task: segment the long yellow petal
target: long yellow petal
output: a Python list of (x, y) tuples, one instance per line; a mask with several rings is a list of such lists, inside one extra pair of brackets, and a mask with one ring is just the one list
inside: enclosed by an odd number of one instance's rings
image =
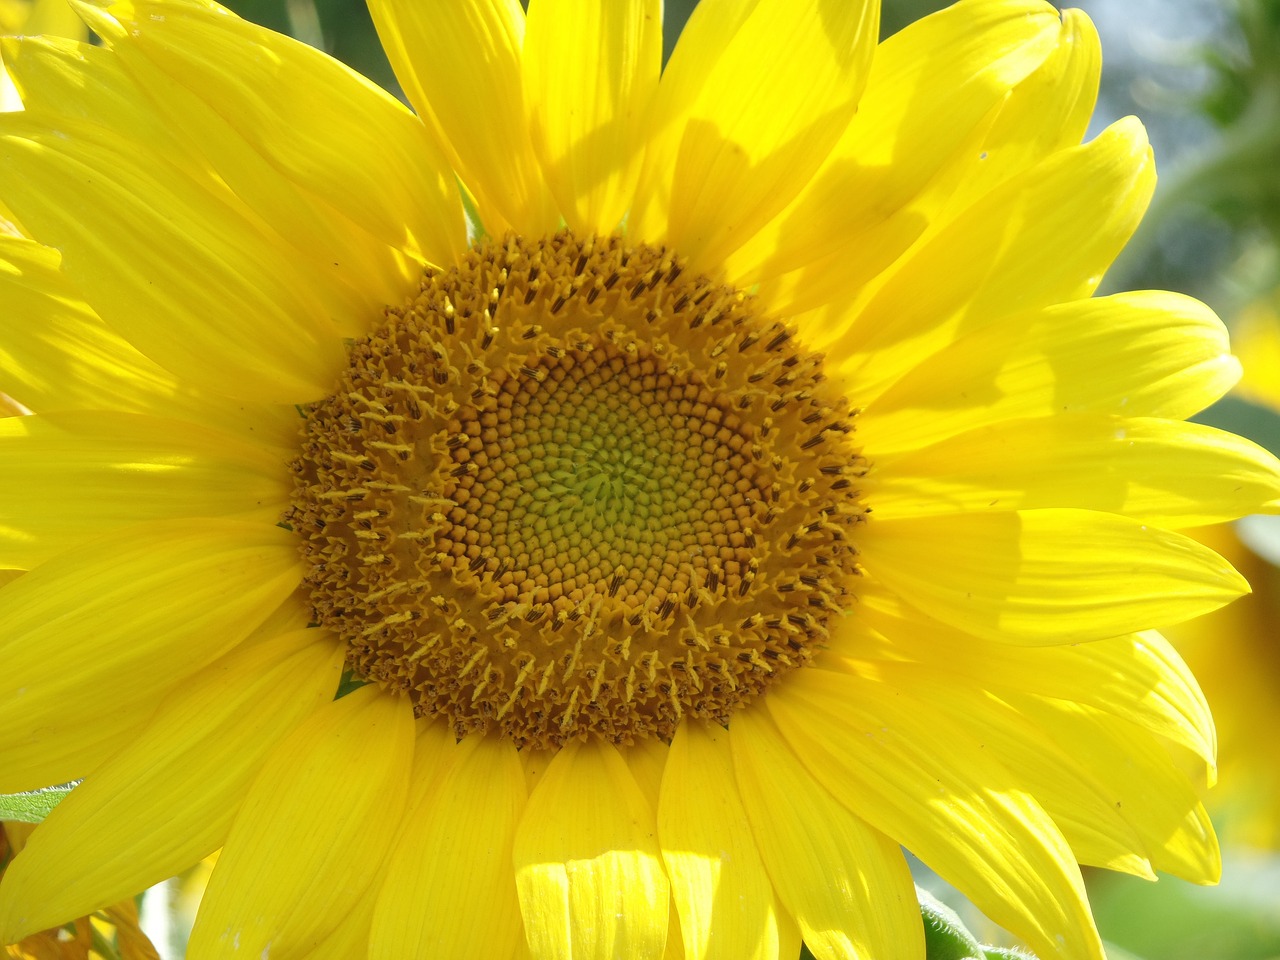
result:
[(458, 755), (457, 742), (450, 724), (440, 719), (419, 718), (414, 750), (414, 758), (408, 802), (410, 808), (421, 805), (438, 788)]
[(296, 445), (298, 415), (294, 406), (250, 405), (197, 391), (177, 379), (107, 328), (62, 273), (59, 252), (25, 238), (0, 234), (0, 316), (30, 317), (28, 322), (6, 325), (0, 349), (0, 367), (5, 373), (5, 392), (36, 413), (70, 410), (105, 409), (182, 418), (218, 426), (260, 443), (289, 449)]
[(200, 906), (186, 954), (193, 960), (235, 955), (279, 958), (301, 957), (318, 946), (356, 906), (378, 872), (401, 823), (413, 753), (414, 724), (409, 702), (371, 683), (322, 707), (271, 752), (258, 776), (247, 791)]
[(211, 391), (253, 400), (294, 404), (322, 397), (330, 390), (344, 361), (339, 329), (279, 243), (272, 240), (245, 215), (176, 167), (141, 159), (130, 140), (90, 122), (52, 125), (23, 113), (0, 115), (0, 157), (9, 172), (3, 195), (39, 240), (61, 249), (63, 271), (83, 291), (96, 312), (135, 347), (185, 380)]
[(782, 211), (819, 168), (853, 116), (867, 79), (878, 28), (879, 4), (858, 0), (835, 5), (817, 0), (705, 0), (695, 8), (664, 71), (654, 115), (654, 134), (629, 228), (647, 240), (664, 240), (689, 257), (697, 270), (718, 270), (724, 258)]
[[(1090, 295), (1117, 253), (1135, 229), (1154, 188), (1154, 166), (1144, 129), (1134, 118), (1118, 121), (1088, 144), (1060, 151), (988, 193), (899, 261), (868, 303), (851, 313), (849, 329), (832, 349), (832, 358), (851, 379), (860, 403), (867, 404), (927, 355), (943, 347), (961, 334), (1003, 316)], [(1097, 216), (1079, 216), (1079, 210), (1097, 211)]]
[(775, 960), (791, 960), (799, 955), (804, 945), (800, 928), (796, 920), (783, 909), (780, 904), (775, 902), (775, 914), (778, 932), (778, 947)]
[(539, 0), (530, 6), (523, 50), (523, 89), (532, 140), (547, 182), (570, 229), (586, 234), (608, 234), (617, 228), (631, 205), (650, 128), (649, 112), (657, 87), (662, 55), (662, 0)]
[[(304, 192), (293, 180), (276, 169), (207, 103), (137, 53), (127, 58), (137, 79), (121, 64), (126, 59), (107, 49), (41, 38), (0, 40), (7, 60), (24, 92), (28, 114), (56, 127), (76, 118), (109, 118), (113, 130), (136, 143), (146, 143), (152, 156), (208, 178), (204, 185), (216, 192), (230, 191), (232, 205), (245, 204), (274, 231), (271, 238), (292, 254), (301, 279), (320, 296), (346, 336), (362, 335), (386, 303), (400, 302), (421, 272), (421, 262), (370, 237), (362, 228)], [(185, 136), (179, 141), (170, 128), (180, 126)], [(153, 105), (153, 98), (162, 101), (162, 110)]]
[(933, 213), (933, 222), (943, 221), (972, 203), (1010, 177), (1028, 169), (1057, 150), (1079, 144), (1085, 134), (1097, 98), (1101, 69), (1101, 49), (1096, 29), (1083, 11), (1068, 9), (1061, 12), (1056, 45), (1041, 65), (1013, 88), (971, 149), (962, 150), (957, 162), (948, 167), (933, 189), (941, 195), (941, 208)]
[(685, 956), (682, 937), (679, 922), (678, 911), (673, 900), (669, 909), (669, 928), (667, 938), (666, 949), (663, 955), (663, 960), (685, 960)]
[[(1005, 642), (980, 640), (927, 617), (872, 583), (862, 584), (858, 620), (890, 639), (894, 657), (904, 657), (964, 676), (1001, 695), (1021, 691), (1047, 697), (1083, 703), (1124, 718), (1197, 754), (1212, 768), (1216, 762), (1216, 734), (1211, 712), (1196, 679), (1173, 647), (1157, 633), (1150, 631), (1098, 640), (1086, 644), (1023, 648)], [(855, 645), (842, 644), (838, 631), (832, 647), (853, 656), (866, 656), (867, 644), (860, 639)]]
[(898, 456), (877, 459), (862, 491), (878, 520), (967, 512), (998, 511), (1046, 507), (1068, 507), (1119, 513), (1159, 526), (1174, 529), (1229, 521), (1249, 513), (1280, 509), (1280, 463), (1264, 449), (1236, 435), (1197, 424), (1170, 420), (1085, 414), (1062, 414), (995, 424)]
[(339, 920), (338, 924), (316, 948), (305, 954), (305, 960), (349, 960), (367, 957), (377, 882), (376, 880), (349, 912)]
[(871, 677), (941, 712), (942, 722), (964, 730), (1004, 765), (1019, 788), (1037, 799), (1062, 832), (1079, 863), (1123, 871), (1155, 880), (1143, 840), (1116, 807), (1107, 774), (1060, 744), (1052, 732), (1038, 727), (976, 681), (962, 677), (940, 665), (854, 662), (848, 666), (860, 675)]
[[(925, 126), (897, 151), (897, 137), (880, 135), (895, 151), (880, 165), (868, 164), (859, 151), (875, 156), (884, 148), (865, 143), (843, 157), (851, 183), (829, 187), (815, 196), (809, 210), (785, 216), (788, 249), (794, 236), (806, 237), (805, 224), (828, 217), (848, 196), (870, 196), (870, 210), (847, 226), (841, 222), (823, 249), (815, 246), (806, 263), (768, 262), (764, 270), (791, 270), (784, 275), (765, 276), (758, 291), (775, 309), (793, 316), (809, 310), (802, 321), (815, 349), (838, 349), (856, 312), (849, 305), (866, 302), (893, 272), (889, 267), (915, 247), (924, 247), (966, 209), (1000, 185), (1066, 147), (1078, 145), (1093, 112), (1101, 71), (1101, 51), (1094, 25), (1078, 10), (1055, 11), (1046, 4), (981, 0), (953, 5), (932, 17), (955, 17), (958, 36), (945, 50), (899, 51), (907, 70), (919, 70), (919, 63), (943, 62), (972, 44), (969, 67), (978, 77), (937, 77), (960, 95), (953, 101), (937, 85), (899, 106), (910, 129), (923, 118)], [(988, 82), (1019, 64), (1019, 58), (1000, 58), (1001, 46), (992, 45), (987, 64), (987, 42), (1001, 37), (1001, 29), (969, 28), (970, 21), (1002, 12), (1051, 29), (1053, 46), (1044, 56), (1044, 36), (1038, 34), (1021, 54), (1035, 69), (1008, 77), (1013, 86), (994, 92), (972, 81)], [(933, 178), (914, 183), (915, 195), (896, 191), (896, 171), (931, 173)], [(870, 88), (850, 129), (858, 127), (865, 108), (877, 91)], [(959, 130), (953, 124), (977, 115), (980, 119)], [(933, 19), (927, 17), (903, 30), (901, 36)], [(878, 49), (872, 80), (882, 52), (896, 37)], [(947, 119), (935, 118), (933, 109), (947, 110)], [(973, 114), (977, 105), (984, 105), (984, 113)], [(931, 141), (934, 128), (941, 136)]]
[(651, 808), (656, 811), (658, 807), (662, 778), (669, 755), (669, 745), (655, 737), (638, 738), (634, 743), (620, 750), (622, 755)]
[(1125, 721), (1079, 704), (1012, 694), (1010, 702), (1042, 726), (1043, 736), (1053, 738), (1063, 750), (1079, 758), (1081, 763), (1098, 772), (1110, 792), (1113, 805), (1145, 843), (1153, 866), (1196, 883), (1217, 884), (1221, 874), (1221, 855), (1212, 824), (1189, 781), (1155, 738)]
[(519, 0), (438, 0), (426, 6), (418, 0), (371, 0), (369, 8), (383, 45), (411, 103), (436, 136), (468, 191), (473, 195), (486, 230), (493, 236), (510, 227), (521, 233), (535, 236), (556, 229), (559, 213), (543, 180), (529, 134), (521, 90), (521, 52), (526, 24)]
[(982, 638), (1018, 643), (1055, 644), (1093, 640), (1176, 623), (1220, 607), (1250, 590), (1246, 581), (1221, 557), (1187, 537), (1112, 514), (1072, 509), (1036, 509), (1002, 513), (978, 513), (871, 522), (858, 539), (865, 567), (874, 577), (922, 612)]
[(512, 956), (523, 937), (512, 859), (513, 838), (526, 800), (525, 776), (515, 748), (508, 742), (479, 735), (468, 737), (459, 745), (448, 771), (422, 804), (411, 810), (390, 862), (374, 914), (368, 952), (371, 960), (400, 960), (407, 957), (447, 957), (453, 960), (487, 960)]
[[(155, 74), (142, 68), (145, 61), (216, 109), (238, 136), (285, 180), (302, 188), (317, 209), (316, 219), (339, 227), (328, 215), (327, 205), (382, 243), (437, 265), (449, 265), (465, 245), (464, 224), (455, 179), (422, 127), (400, 103), (365, 77), (308, 45), (236, 17), (215, 4), (117, 0), (105, 12), (85, 2), (78, 5), (90, 26), (103, 36), (150, 92)], [(154, 94), (162, 110), (183, 110), (191, 102), (172, 91)], [(262, 201), (269, 219), (288, 225), (288, 215), (259, 191), (249, 202)], [(229, 183), (234, 190), (251, 189), (247, 175), (261, 168), (250, 164)], [(198, 144), (213, 143), (213, 138), (195, 134)], [(188, 126), (201, 117), (182, 112)], [(219, 167), (225, 177), (235, 167)]]
[(1175, 293), (1136, 292), (1070, 302), (1023, 314), (1012, 315), (971, 332), (924, 360), (880, 397), (868, 401), (858, 421), (858, 432), (871, 457), (917, 448), (966, 431), (1008, 419), (1088, 412), (1185, 419), (1220, 398), (1240, 377), (1240, 364), (1230, 353), (1227, 331), (1221, 320), (1203, 303)]
[(209, 666), (201, 676), (163, 701), (143, 732), (83, 781), (46, 819), (0, 881), (0, 938), (6, 942), (92, 912), (173, 876), (222, 846), (248, 786), (260, 771), (266, 754), (301, 721), (333, 698), (343, 663), (341, 648), (308, 630), (241, 648)]
[(661, 865), (654, 815), (615, 747), (602, 741), (572, 742), (556, 752), (529, 799), (515, 837), (514, 854), (517, 887), (530, 953), (539, 960), (594, 960), (611, 956), (653, 960), (662, 958), (668, 927), (669, 886)]
[(796, 918), (808, 947), (818, 960), (917, 960), (925, 948), (911, 873), (897, 843), (867, 825), (814, 781), (763, 710), (749, 708), (734, 715), (728, 730), (739, 791), (758, 849), (780, 900)]
[(902, 844), (963, 893), (995, 922), (1025, 939), (1040, 957), (1076, 960), (1104, 958), (1076, 862), (1056, 827), (1034, 798), (1018, 789), (1006, 770), (973, 741), (954, 728), (937, 724), (938, 715), (888, 686), (856, 676), (812, 668), (795, 673), (764, 701), (788, 742), (818, 781), (871, 825)]
[(65, 549), (117, 527), (148, 520), (204, 516), (232, 516), (274, 524), (288, 503), (289, 473), (269, 450), (195, 424), (105, 411), (82, 411), (0, 419), (0, 457), (7, 465), (0, 477), (0, 565), (27, 569)]
[[(870, 274), (891, 262), (929, 223), (913, 201), (948, 165), (979, 124), (1049, 53), (1060, 29), (1058, 13), (1042, 0), (972, 0), (958, 3), (908, 25), (878, 46), (857, 114), (819, 171), (789, 206), (729, 258), (728, 274), (744, 286), (761, 280), (761, 294), (775, 310), (791, 313), (835, 294), (851, 272)], [(901, 227), (898, 244), (884, 243), (891, 222), (901, 217), (914, 221)], [(834, 265), (840, 261), (829, 281), (813, 264)]]
[(0, 358), (5, 376), (5, 391), (33, 410), (99, 408), (152, 412), (178, 390), (174, 378), (106, 328), (60, 272), (59, 252), (27, 238), (0, 234), (0, 315), (40, 319), (6, 324)]
[(6, 761), (0, 772), (0, 792), (37, 788), (82, 777), (102, 759), (103, 750), (152, 714), (159, 696), (233, 647), (283, 602), (300, 582), (300, 571), (295, 538), (274, 526), (205, 518), (199, 521), (162, 521), (118, 531), (57, 556), (4, 587), (0, 599), (5, 615), (0, 631), (0, 741)]
[(687, 720), (676, 731), (664, 775), (658, 815), (658, 826), (673, 897), (678, 910), (685, 955), (690, 960), (776, 960), (789, 918), (782, 914), (756, 844), (735, 779), (728, 735), (722, 729)]

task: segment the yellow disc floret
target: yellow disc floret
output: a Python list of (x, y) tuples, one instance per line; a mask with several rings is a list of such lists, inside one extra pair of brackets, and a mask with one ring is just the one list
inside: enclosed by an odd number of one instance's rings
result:
[(427, 272), (417, 295), (351, 348), (351, 364), (334, 395), (308, 409), (293, 506), (286, 519), (301, 533), (315, 618), (345, 638), (356, 675), (409, 693), (419, 714), (446, 717), (457, 733), (494, 727), (520, 745), (551, 746), (592, 732), (619, 743), (652, 733), (667, 738), (684, 715), (722, 722), (784, 672), (810, 660), (849, 597), (857, 570), (850, 529), (865, 516), (855, 483), (865, 467), (852, 440), (852, 412), (823, 382), (821, 357), (797, 349), (786, 324), (759, 316), (750, 297), (701, 277), (685, 277), (680, 261), (666, 250), (562, 233), (535, 242), (512, 236), (475, 246), (456, 269)]

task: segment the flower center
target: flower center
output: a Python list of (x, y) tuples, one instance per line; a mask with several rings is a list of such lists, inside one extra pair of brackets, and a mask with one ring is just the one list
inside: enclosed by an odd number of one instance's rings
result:
[(722, 722), (781, 675), (811, 659), (847, 600), (857, 569), (849, 534), (865, 515), (855, 484), (866, 468), (852, 440), (852, 411), (824, 382), (821, 357), (796, 349), (789, 327), (756, 314), (749, 296), (701, 277), (685, 277), (680, 261), (666, 250), (564, 232), (535, 242), (512, 235), (475, 246), (456, 269), (427, 272), (416, 296), (403, 307), (387, 309), (383, 326), (351, 347), (351, 363), (334, 395), (308, 408), (289, 523), (300, 533), (314, 618), (347, 641), (349, 665), (359, 677), (408, 693), (419, 715), (445, 717), (458, 733), (495, 728), (521, 746), (550, 747), (592, 732), (619, 743), (651, 734), (669, 738), (684, 715)]

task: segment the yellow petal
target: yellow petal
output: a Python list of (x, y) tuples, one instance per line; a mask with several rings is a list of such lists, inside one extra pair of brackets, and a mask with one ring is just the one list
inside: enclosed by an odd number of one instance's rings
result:
[[(145, 143), (157, 164), (166, 162), (207, 175), (206, 188), (231, 192), (275, 231), (274, 238), (284, 249), (291, 247), (313, 292), (321, 293), (345, 335), (361, 336), (386, 303), (399, 302), (421, 273), (421, 262), (370, 237), (361, 227), (310, 195), (268, 161), (204, 100), (172, 79), (129, 45), (125, 58), (103, 48), (34, 38), (2, 41), (6, 59), (23, 90), (28, 113), (56, 127), (69, 118), (110, 117), (113, 131), (137, 143)], [(171, 128), (179, 125), (186, 137), (182, 142), (171, 136)], [(127, 59), (137, 80), (121, 64)], [(155, 109), (153, 97), (168, 113)]]
[(1231, 356), (1226, 327), (1205, 304), (1175, 293), (1137, 292), (1065, 303), (1029, 313), (1009, 316), (966, 335), (923, 361), (880, 397), (868, 402), (858, 421), (858, 433), (872, 458), (915, 448), (1001, 420), (1076, 412), (1092, 412), (1185, 419), (1220, 398), (1240, 378), (1240, 363)]
[(16, 28), (11, 32), (24, 32), (29, 35), (48, 34), (62, 37), (83, 39), (87, 38), (87, 30), (81, 20), (64, 0), (32, 0), (26, 5), (30, 12), (20, 30)]
[(764, 701), (788, 742), (818, 781), (871, 825), (902, 844), (963, 893), (996, 923), (1025, 939), (1041, 958), (1103, 958), (1075, 858), (1056, 827), (1034, 798), (1018, 789), (1006, 770), (959, 730), (939, 723), (939, 714), (888, 686), (856, 676), (813, 668), (796, 672)]
[(925, 949), (912, 877), (898, 844), (868, 826), (814, 781), (763, 710), (749, 709), (734, 715), (728, 731), (739, 790), (758, 848), (779, 899), (796, 918), (808, 947), (818, 960), (916, 960)]
[(193, 928), (187, 954), (193, 960), (232, 955), (279, 958), (301, 957), (318, 946), (357, 904), (376, 875), (399, 828), (406, 795), (413, 752), (414, 724), (409, 702), (371, 683), (323, 706), (272, 751), (249, 788), (212, 875)]
[[(1127, 719), (1149, 731), (1185, 746), (1212, 767), (1216, 761), (1216, 737), (1212, 715), (1196, 679), (1173, 647), (1155, 631), (1114, 637), (1083, 644), (1028, 648), (997, 641), (983, 641), (924, 616), (869, 582), (860, 589), (859, 620), (890, 639), (894, 657), (905, 657), (965, 676), (1004, 697), (1006, 693), (1022, 691), (1047, 697), (1083, 703)], [(847, 655), (862, 656), (867, 644), (859, 641), (853, 648), (839, 643), (839, 632), (833, 644), (852, 651)]]
[(1011, 695), (1010, 702), (1040, 725), (1045, 734), (1084, 765), (1099, 773), (1099, 780), (1106, 785), (1114, 808), (1127, 820), (1146, 845), (1153, 867), (1201, 884), (1217, 883), (1221, 873), (1221, 856), (1213, 827), (1187, 776), (1176, 765), (1154, 737), (1123, 720), (1079, 704), (1022, 695)]
[(539, 0), (530, 7), (523, 50), (523, 89), (532, 140), (548, 185), (556, 199), (569, 228), (583, 234), (614, 232), (630, 207), (650, 130), (649, 111), (658, 83), (662, 54), (662, 0)]
[(459, 744), (448, 771), (425, 801), (410, 812), (390, 863), (373, 918), (368, 954), (372, 960), (399, 960), (406, 957), (447, 957), (451, 960), (487, 960), (512, 956), (523, 937), (512, 860), (513, 839), (527, 797), (524, 773), (515, 748), (504, 740), (474, 734)]
[(371, 0), (369, 7), (383, 45), (410, 101), (436, 137), (475, 202), (487, 232), (495, 236), (508, 227), (533, 236), (555, 229), (559, 213), (542, 177), (529, 135), (521, 89), (521, 49), (524, 38), (524, 14), (518, 0), (441, 0), (426, 6), (418, 0)]
[(302, 720), (331, 700), (339, 682), (343, 659), (340, 647), (310, 630), (243, 647), (210, 665), (200, 676), (167, 697), (141, 734), (84, 780), (46, 819), (0, 882), (0, 939), (9, 940), (85, 915), (179, 873), (222, 846), (249, 783), (260, 773), (265, 755)]
[(345, 362), (335, 319), (327, 314), (286, 251), (239, 211), (181, 170), (140, 156), (135, 144), (103, 127), (86, 123), (51, 126), (24, 113), (0, 115), (0, 157), (11, 174), (5, 185), (5, 198), (39, 240), (61, 249), (63, 270), (112, 328), (145, 354), (185, 380), (216, 393), (269, 402), (294, 403), (325, 396)]
[(529, 799), (516, 834), (514, 849), (517, 888), (530, 951), (537, 960), (588, 960), (617, 957), (658, 960), (663, 954), (668, 927), (669, 886), (661, 865), (654, 816), (616, 748), (602, 741), (570, 742), (555, 754)]
[[(794, 205), (764, 231), (765, 243), (776, 245), (779, 253), (753, 269), (748, 253), (731, 258), (730, 274), (747, 283), (760, 276), (759, 293), (774, 309), (793, 316), (811, 311), (804, 322), (815, 349), (836, 350), (844, 336), (851, 301), (866, 299), (896, 260), (913, 245), (924, 245), (961, 212), (1003, 182), (1037, 164), (1058, 149), (1080, 143), (1096, 98), (1100, 68), (1099, 42), (1090, 22), (1078, 11), (1057, 12), (1044, 3), (995, 1), (957, 4), (913, 24), (878, 49), (869, 90), (846, 136), (808, 191), (805, 208)], [(932, 37), (921, 51), (898, 50), (906, 72), (902, 91), (888, 78), (883, 94), (875, 85), (882, 52), (899, 36), (944, 17), (955, 17), (955, 39)], [(862, 129), (863, 115), (873, 110), (877, 94), (902, 113), (902, 130)], [(946, 63), (967, 49), (970, 58), (955, 65), (971, 74), (917, 78), (921, 64)], [(1016, 56), (1000, 56), (1009, 26), (1039, 27)], [(829, 220), (825, 237), (812, 231)], [(1045, 42), (1057, 40), (1046, 58)], [(1005, 86), (989, 87), (998, 78)], [(1004, 13), (1006, 23), (992, 17)]]
[(59, 252), (28, 239), (0, 234), (0, 316), (29, 317), (28, 322), (6, 325), (0, 333), (0, 368), (6, 373), (5, 391), (38, 413), (66, 410), (108, 409), (186, 419), (213, 424), (262, 443), (287, 448), (295, 447), (299, 416), (293, 406), (249, 405), (196, 391), (147, 358), (105, 326), (61, 272)]
[(662, 778), (669, 754), (669, 745), (655, 737), (639, 738), (632, 744), (620, 750), (638, 785), (653, 809), (657, 811)]
[[(761, 279), (761, 293), (775, 309), (788, 313), (811, 306), (842, 289), (850, 293), (855, 285), (846, 280), (850, 270), (869, 276), (892, 261), (929, 222), (913, 201), (941, 171), (986, 115), (998, 107), (1011, 89), (1044, 60), (1059, 32), (1059, 14), (1040, 0), (979, 0), (956, 4), (918, 20), (880, 44), (872, 62), (866, 91), (849, 126), (823, 165), (793, 202), (729, 258), (728, 274), (745, 286)], [(898, 245), (882, 243), (887, 223), (902, 216), (915, 222), (904, 225)], [(818, 263), (839, 267), (828, 281)], [(788, 271), (798, 272), (785, 280), (776, 279)]]
[(775, 902), (775, 914), (778, 932), (778, 947), (775, 957), (770, 960), (790, 960), (799, 956), (804, 945), (800, 929), (795, 919), (782, 909), (780, 905)]
[(907, 663), (850, 663), (855, 672), (873, 678), (942, 713), (942, 723), (964, 730), (1007, 769), (1018, 788), (1035, 797), (1062, 832), (1078, 862), (1128, 872), (1154, 881), (1144, 842), (1116, 807), (1106, 772), (1091, 765), (983, 687), (984, 683), (957, 676), (956, 670)]
[(102, 757), (103, 750), (152, 714), (159, 696), (233, 647), (283, 602), (300, 582), (300, 571), (295, 537), (270, 525), (208, 519), (157, 522), (121, 530), (57, 556), (4, 587), (0, 599), (6, 615), (0, 629), (0, 654), (6, 667), (0, 674), (0, 737), (6, 762), (0, 772), (0, 792), (30, 789), (83, 777)]
[(1011, 90), (1010, 95), (990, 119), (989, 125), (970, 148), (962, 150), (957, 162), (948, 168), (936, 190), (942, 194), (940, 208), (933, 217), (940, 220), (972, 203), (1011, 176), (1022, 172), (1058, 150), (1078, 144), (1085, 134), (1097, 97), (1101, 68), (1101, 52), (1098, 34), (1086, 14), (1078, 10), (1063, 10), (1057, 32), (1057, 44), (1042, 64)]
[(5, 373), (5, 391), (35, 410), (94, 407), (146, 412), (177, 391), (173, 377), (107, 330), (61, 274), (58, 252), (26, 238), (0, 234), (0, 316), (31, 318), (28, 322), (4, 325), (0, 361)]
[(1159, 526), (1177, 528), (1222, 522), (1255, 512), (1280, 509), (1280, 462), (1259, 446), (1232, 434), (1197, 424), (1169, 420), (1080, 414), (1002, 422), (900, 455), (879, 458), (865, 482), (863, 494), (879, 520), (975, 511), (1000, 511), (1045, 507), (1068, 507), (1119, 513)]
[(0, 481), (0, 565), (27, 569), (67, 548), (122, 525), (156, 519), (229, 515), (270, 524), (277, 520), (288, 502), (290, 487), (287, 469), (268, 449), (251, 447), (238, 439), (195, 424), (105, 411), (84, 411), (0, 419), (0, 458), (7, 464)]
[(407, 807), (412, 808), (421, 805), (439, 786), (458, 754), (456, 738), (449, 723), (439, 719), (419, 718), (414, 750), (414, 761)]
[(1035, 509), (1004, 513), (975, 513), (869, 523), (858, 541), (866, 569), (884, 585), (924, 613), (979, 637), (1016, 643), (1055, 644), (1093, 640), (1180, 622), (1217, 608), (1250, 591), (1247, 583), (1224, 559), (1189, 538), (1116, 515), (1076, 509)]
[[(666, 949), (663, 955), (663, 960), (685, 960), (685, 956), (679, 922), (678, 911), (673, 900), (669, 908), (669, 928), (667, 938)], [(783, 960), (789, 960), (789, 958), (783, 958)]]
[[(399, 102), (361, 75), (308, 45), (245, 21), (213, 4), (117, 0), (105, 12), (87, 3), (78, 4), (92, 29), (101, 34), (150, 93), (165, 78), (209, 104), (269, 167), (260, 167), (249, 155), (209, 154), (231, 187), (282, 230), (307, 224), (291, 224), (289, 211), (252, 184), (251, 176), (269, 168), (303, 191), (302, 197), (317, 208), (307, 215), (330, 227), (326, 241), (339, 243), (340, 221), (331, 216), (329, 207), (386, 246), (438, 265), (449, 265), (465, 246), (465, 227), (455, 180), (419, 122)], [(213, 137), (222, 127), (201, 131), (198, 122), (215, 117), (187, 109), (193, 103), (175, 88), (150, 94), (200, 144), (226, 150)]]
[[(1154, 168), (1144, 129), (1131, 117), (1114, 124), (1088, 144), (1059, 151), (985, 195), (899, 261), (867, 304), (849, 315), (849, 327), (833, 354), (852, 381), (860, 403), (867, 404), (919, 362), (919, 358), (944, 347), (959, 335), (1006, 315), (1090, 295), (1137, 225), (1154, 188)], [(1097, 215), (1080, 216), (1081, 209)]]
[(375, 902), (374, 889), (377, 885), (376, 880), (350, 911), (340, 919), (336, 928), (313, 950), (305, 954), (305, 960), (349, 960), (366, 957), (369, 945), (370, 931)]
[(664, 71), (654, 115), (654, 134), (629, 228), (646, 240), (664, 240), (689, 257), (697, 270), (718, 270), (723, 259), (783, 210), (819, 168), (854, 114), (866, 80), (878, 30), (879, 4), (858, 0), (833, 5), (817, 0), (705, 0), (695, 8)]
[(785, 932), (780, 929), (791, 921), (782, 914), (759, 854), (735, 779), (727, 732), (695, 721), (685, 721), (676, 731), (663, 779), (658, 821), (663, 853), (679, 918), (685, 956), (692, 960), (775, 960)]

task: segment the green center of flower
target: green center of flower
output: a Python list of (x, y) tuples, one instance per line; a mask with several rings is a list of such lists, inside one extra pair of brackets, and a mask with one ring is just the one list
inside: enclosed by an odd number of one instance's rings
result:
[(507, 602), (569, 616), (589, 595), (602, 594), (638, 612), (651, 606), (656, 613), (677, 603), (714, 569), (737, 585), (754, 559), (747, 541), (767, 492), (754, 487), (760, 472), (751, 461), (741, 419), (721, 406), (722, 399), (689, 377), (673, 374), (664, 361), (639, 344), (622, 350), (609, 340), (590, 337), (572, 347), (529, 359), (513, 378), (507, 370), (493, 371), (497, 401), (483, 410), (471, 405), (457, 419), (451, 455), (455, 463), (447, 498), (465, 509), (452, 513), (437, 539), (454, 563), (464, 562), (490, 574)]
[(410, 303), (387, 311), (384, 326), (352, 346), (350, 366), (334, 395), (308, 409), (290, 523), (301, 533), (315, 618), (346, 640), (350, 667), (361, 677), (409, 694), (419, 715), (444, 717), (459, 734), (494, 727), (520, 745), (547, 747), (592, 733), (620, 743), (651, 734), (669, 738), (684, 715), (722, 722), (786, 671), (810, 661), (848, 597), (857, 569), (849, 534), (865, 514), (855, 484), (865, 468), (852, 441), (852, 414), (823, 381), (821, 357), (796, 350), (788, 327), (754, 314), (750, 297), (684, 272), (668, 251), (563, 233), (535, 242), (512, 236), (474, 248), (456, 269), (428, 273)]

